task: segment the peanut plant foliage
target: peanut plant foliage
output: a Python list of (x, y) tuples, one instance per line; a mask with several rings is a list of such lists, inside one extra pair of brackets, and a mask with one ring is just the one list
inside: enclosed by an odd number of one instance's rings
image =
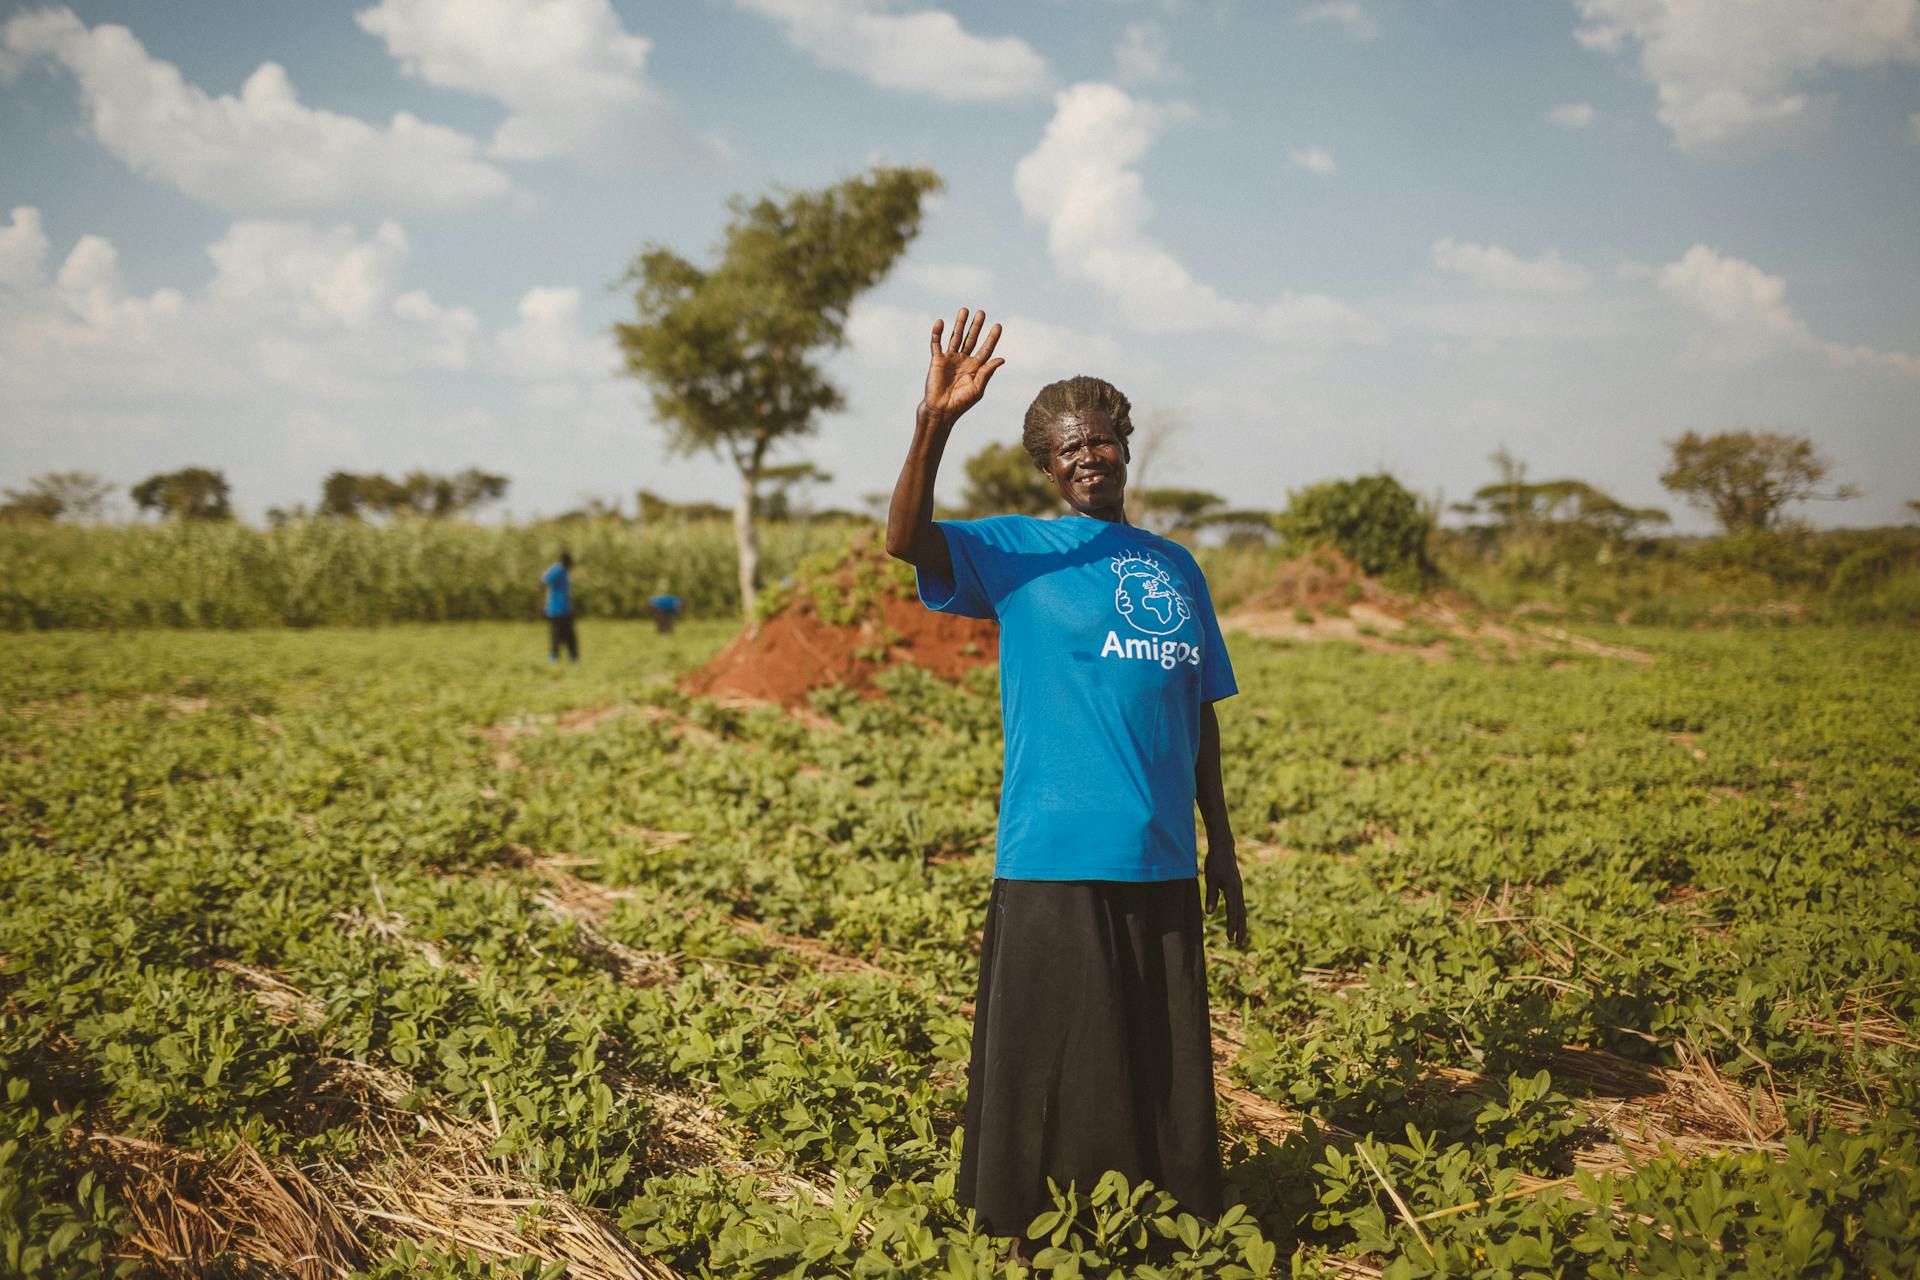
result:
[[(465, 1141), (470, 1165), (519, 1188), (519, 1230), (566, 1204), (666, 1275), (992, 1277), (1017, 1270), (953, 1201), (976, 945), (991, 869), (1001, 743), (991, 670), (955, 687), (902, 667), (876, 701), (825, 692), (806, 714), (685, 699), (671, 682), (727, 638), (708, 623), (669, 636), (611, 621), (583, 627), (587, 661), (551, 669), (531, 628), (485, 623), (358, 630), (7, 635), (0, 751), (0, 1274), (75, 1277), (150, 1269), (151, 1168), (238, 1169), (236, 1153), (307, 1180), (347, 1223), (352, 1266), (373, 1276), (560, 1275), (567, 1264), (491, 1251), (368, 1207)], [(1230, 1211), (1212, 1223), (1119, 1176), (1067, 1188), (1034, 1224), (1033, 1271), (1050, 1276), (1908, 1276), (1920, 1269), (1920, 632), (1803, 629), (1622, 634), (1657, 657), (1650, 666), (1547, 650), (1518, 661), (1443, 660), (1232, 638), (1244, 694), (1221, 707), (1227, 779), (1255, 936), (1244, 953), (1209, 942)], [(237, 1246), (205, 1270), (267, 1274)]]

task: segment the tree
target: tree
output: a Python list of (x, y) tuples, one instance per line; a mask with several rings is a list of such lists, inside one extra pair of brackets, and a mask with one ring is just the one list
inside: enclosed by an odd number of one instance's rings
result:
[(1502, 444), (1490, 458), (1500, 476), (1497, 481), (1476, 491), (1472, 502), (1455, 508), (1470, 514), (1483, 508), (1504, 531), (1513, 532), (1523, 528), (1534, 519), (1534, 500), (1526, 479), (1527, 465)]
[(966, 480), (962, 493), (962, 505), (973, 516), (1009, 514), (1039, 515), (1060, 508), (1061, 501), (1058, 491), (1018, 441), (1001, 444), (987, 444), (967, 459), (964, 466)]
[(360, 474), (337, 470), (325, 476), (317, 510), (320, 515), (340, 518), (357, 519), (370, 511), (391, 510), (392, 498), (388, 490), (394, 487), (392, 481), (377, 473)]
[(1847, 484), (1827, 493), (1818, 489), (1831, 467), (1805, 436), (1773, 432), (1732, 431), (1706, 436), (1690, 431), (1668, 443), (1672, 462), (1659, 478), (1664, 487), (1682, 496), (1690, 505), (1714, 515), (1726, 532), (1764, 531), (1776, 527), (1785, 505), (1791, 502), (1809, 500), (1843, 500), (1858, 496), (1858, 490)]
[(192, 466), (173, 472), (156, 474), (133, 486), (129, 493), (140, 511), (153, 511), (166, 518), (196, 521), (221, 521), (233, 519), (229, 483), (221, 470)]
[(663, 497), (645, 489), (636, 492), (637, 520), (645, 527), (661, 523), (683, 523), (691, 521), (727, 519), (731, 514), (730, 510), (722, 505), (704, 501), (678, 502)]
[(1201, 527), (1225, 505), (1222, 496), (1204, 490), (1168, 487), (1135, 489), (1129, 493), (1130, 503), (1141, 523), (1157, 532), (1168, 534), (1191, 532)]
[(471, 467), (449, 476), (416, 471), (408, 473), (402, 483), (406, 496), (405, 512), (429, 518), (447, 518), (467, 515), (504, 497), (510, 485), (509, 477)]
[(809, 462), (800, 462), (763, 468), (761, 480), (768, 490), (761, 505), (761, 513), (770, 521), (787, 521), (805, 513), (804, 499), (799, 496), (802, 489), (832, 482), (833, 476)]
[(598, 495), (583, 496), (578, 505), (552, 518), (559, 522), (595, 522), (624, 523), (625, 519), (620, 502), (616, 497), (611, 499)]
[(676, 453), (711, 451), (732, 462), (741, 480), (734, 516), (742, 607), (751, 616), (759, 584), (759, 554), (754, 519), (770, 450), (815, 429), (816, 414), (841, 408), (843, 397), (811, 354), (844, 346), (847, 314), (855, 298), (882, 278), (919, 230), (923, 200), (941, 184), (930, 170), (881, 167), (823, 190), (784, 193), (784, 199), (733, 200), (716, 264), (704, 269), (662, 246), (649, 246), (635, 259), (622, 282), (633, 290), (637, 319), (614, 326), (628, 373), (644, 382)]
[(511, 483), (507, 477), (471, 467), (450, 476), (413, 470), (397, 482), (381, 473), (332, 472), (324, 479), (319, 511), (323, 515), (358, 519), (366, 515), (404, 515), (430, 519), (460, 516), (503, 497)]
[(0, 519), (50, 521), (64, 519), (80, 521), (96, 519), (102, 514), (105, 502), (112, 490), (111, 484), (99, 476), (83, 471), (43, 473), (29, 480), (25, 489), (5, 489), (5, 503), (0, 503)]
[(1637, 508), (1622, 503), (1590, 483), (1572, 478), (1533, 482), (1524, 480), (1525, 467), (1501, 449), (1493, 458), (1503, 478), (1476, 491), (1471, 502), (1454, 504), (1452, 510), (1469, 515), (1485, 514), (1492, 520), (1492, 531), (1504, 540), (1535, 533), (1557, 536), (1576, 531), (1590, 533), (1610, 542), (1628, 539), (1643, 525), (1666, 524), (1670, 518), (1663, 509), (1648, 507)]

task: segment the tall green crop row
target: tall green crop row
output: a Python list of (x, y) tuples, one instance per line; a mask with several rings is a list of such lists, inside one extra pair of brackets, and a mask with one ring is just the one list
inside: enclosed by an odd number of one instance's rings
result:
[[(574, 555), (577, 607), (588, 617), (644, 618), (650, 595), (680, 595), (695, 613), (728, 617), (739, 610), (732, 529), (719, 521), (638, 529), (606, 521), (513, 526), (403, 520), (385, 525), (314, 519), (263, 529), (228, 523), (109, 526), (0, 525), (0, 628), (159, 627), (175, 628), (343, 625), (538, 617), (542, 603), (539, 576), (563, 547)], [(846, 527), (789, 523), (769, 525), (762, 533), (764, 571), (776, 581), (808, 555), (846, 544)]]
[[(610, 624), (585, 667), (551, 670), (512, 627), (437, 627), (379, 632), (11, 638), (0, 736), (0, 1267), (35, 1274), (98, 1274), (98, 1259), (129, 1256), (130, 1192), (105, 1138), (220, 1154), (240, 1143), (306, 1170), (350, 1214), (370, 1273), (466, 1275), (484, 1267), (449, 1241), (354, 1212), (364, 1190), (436, 1159), (446, 1130), (470, 1132), (521, 1197), (565, 1197), (684, 1275), (996, 1275), (992, 1246), (951, 1201), (976, 936), (987, 883), (1000, 745), (990, 675), (958, 689), (903, 670), (879, 702), (823, 694), (814, 719), (686, 700), (660, 681), (722, 640), (719, 626), (664, 637)], [(1901, 1275), (1918, 1263), (1920, 979), (1914, 640), (1898, 632), (1635, 636), (1661, 653), (1650, 669), (1567, 655), (1493, 666), (1234, 641), (1244, 694), (1224, 708), (1229, 784), (1256, 930), (1253, 949), (1210, 953), (1224, 1081), (1291, 1120), (1261, 1129), (1227, 1106), (1232, 1212), (1216, 1224), (1184, 1218), (1148, 1187), (1075, 1188), (1041, 1224), (1048, 1275), (1259, 1276), (1345, 1265), (1412, 1275)], [(1708, 1078), (1741, 1113), (1680, 1105)], [(376, 1114), (352, 1084), (399, 1081)]]

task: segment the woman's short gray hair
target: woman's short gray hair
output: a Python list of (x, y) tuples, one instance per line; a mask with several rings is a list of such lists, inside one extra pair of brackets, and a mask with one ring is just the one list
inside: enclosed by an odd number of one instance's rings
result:
[(1133, 429), (1130, 416), (1131, 405), (1127, 397), (1110, 383), (1088, 375), (1082, 375), (1049, 384), (1041, 389), (1026, 412), (1023, 428), (1023, 446), (1037, 465), (1046, 468), (1051, 463), (1054, 428), (1062, 418), (1076, 418), (1088, 412), (1101, 412), (1107, 416), (1128, 460), (1131, 456), (1128, 441)]

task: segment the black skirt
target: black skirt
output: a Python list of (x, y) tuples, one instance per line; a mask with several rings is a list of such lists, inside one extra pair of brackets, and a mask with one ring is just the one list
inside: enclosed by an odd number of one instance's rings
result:
[(1132, 1182), (1149, 1179), (1197, 1216), (1219, 1216), (1221, 1183), (1199, 887), (1195, 879), (1159, 882), (994, 880), (983, 936), (962, 1154), (955, 1198), (975, 1209), (990, 1235), (1018, 1236), (1052, 1203), (1047, 1178), (1087, 1194), (1106, 1170), (1119, 1169)]

